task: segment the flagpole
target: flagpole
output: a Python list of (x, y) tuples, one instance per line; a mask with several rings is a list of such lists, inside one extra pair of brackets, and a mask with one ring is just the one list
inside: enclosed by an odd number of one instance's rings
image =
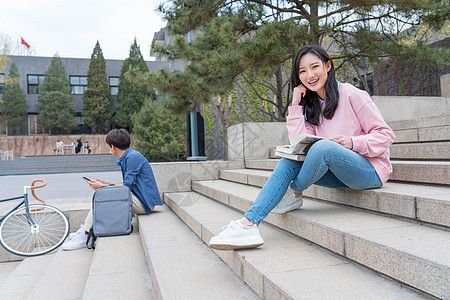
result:
[[(30, 56), (30, 46), (23, 38), (22, 36), (21, 39), (21, 44), (27, 48), (26, 52), (26, 56)], [(22, 50), (24, 49), (22, 48), (21, 48)], [(23, 51), (22, 54), (23, 56)]]

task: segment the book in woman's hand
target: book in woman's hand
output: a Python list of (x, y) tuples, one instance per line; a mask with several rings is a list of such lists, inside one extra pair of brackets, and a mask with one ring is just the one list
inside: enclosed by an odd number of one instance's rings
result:
[[(304, 160), (304, 156), (302, 160), (294, 155), (298, 155), (305, 156), (310, 148), (315, 142), (325, 138), (321, 137), (312, 135), (304, 133), (294, 138), (291, 144), (292, 145), (277, 146), (275, 150), (275, 155), (282, 157), (284, 157), (295, 160), (300, 161)], [(288, 158), (285, 154), (291, 155)]]
[(296, 161), (304, 161), (306, 157), (306, 155), (298, 154), (291, 154), (283, 152), (277, 151), (275, 151), (275, 156), (282, 157), (280, 158), (285, 158)]

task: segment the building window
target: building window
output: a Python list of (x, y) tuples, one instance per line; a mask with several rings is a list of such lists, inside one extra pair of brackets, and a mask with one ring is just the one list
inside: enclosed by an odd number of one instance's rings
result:
[(0, 73), (0, 94), (3, 94), (3, 89), (5, 85), (5, 75), (4, 73)]
[(119, 77), (109, 77), (109, 83), (111, 90), (111, 95), (116, 96), (118, 95), (119, 87), (118, 89), (119, 83)]
[(0, 135), (6, 135), (7, 133), (7, 123), (5, 118), (0, 114)]
[(71, 94), (78, 95), (82, 95), (83, 93), (87, 88), (87, 76), (70, 76)]
[(37, 119), (37, 115), (29, 115), (28, 118), (28, 126), (29, 134), (31, 135), (42, 134), (44, 133), (42, 128), (38, 125)]
[(28, 83), (28, 94), (39, 94), (39, 84), (40, 84), (44, 81), (45, 77), (44, 75), (27, 75)]

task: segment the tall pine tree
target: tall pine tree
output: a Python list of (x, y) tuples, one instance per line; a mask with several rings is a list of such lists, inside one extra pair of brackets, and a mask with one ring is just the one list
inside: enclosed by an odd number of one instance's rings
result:
[(44, 81), (39, 88), (41, 95), (38, 99), (39, 104), (38, 111), (38, 122), (46, 132), (49, 131), (52, 133), (60, 134), (69, 132), (75, 125), (74, 119), (75, 115), (75, 109), (71, 94), (71, 89), (66, 74), (64, 65), (60, 57), (56, 54), (52, 59), (50, 66), (46, 72)]
[[(228, 95), (232, 90), (242, 74), (246, 85), (257, 91), (257, 86), (252, 86), (253, 82), (269, 88), (276, 97), (263, 99), (269, 105), (273, 105), (278, 112), (274, 117), (281, 121), (291, 100), (289, 77), (280, 75), (302, 45), (309, 44), (320, 44), (328, 50), (335, 60), (337, 69), (348, 62), (363, 83), (368, 78), (358, 73), (360, 68), (365, 68), (385, 58), (394, 58), (399, 61), (416, 61), (425, 60), (425, 63), (442, 65), (446, 63), (445, 58), (449, 56), (449, 49), (444, 47), (426, 47), (426, 35), (417, 34), (421, 25), (428, 25), (432, 28), (441, 28), (449, 19), (448, 0), (417, 0), (413, 1), (397, 0), (384, 1), (328, 0), (299, 1), (295, 0), (256, 0), (236, 1), (214, 0), (171, 0), (161, 4), (159, 9), (168, 25), (169, 33), (177, 35), (169, 46), (155, 46), (157, 52), (172, 59), (181, 59), (190, 63), (183, 71), (177, 72), (158, 71), (149, 76), (149, 84), (154, 84), (160, 92), (166, 95), (172, 106), (187, 110), (201, 102), (209, 101), (212, 95)], [(199, 32), (190, 44), (185, 37), (189, 31)], [(421, 37), (409, 45), (406, 41), (414, 36)], [(275, 79), (269, 82), (268, 75)]]
[(123, 127), (132, 131), (135, 114), (139, 112), (143, 106), (145, 98), (150, 98), (155, 99), (156, 96), (153, 90), (146, 86), (136, 84), (135, 81), (129, 79), (125, 74), (129, 69), (136, 69), (143, 73), (148, 73), (149, 71), (148, 67), (141, 53), (140, 48), (135, 37), (134, 42), (130, 47), (129, 56), (123, 63), (119, 80), (119, 89), (117, 111), (115, 122), (119, 127)]
[(138, 141), (136, 146), (139, 151), (150, 160), (164, 160), (175, 161), (180, 159), (185, 154), (186, 128), (186, 120), (184, 114), (175, 114), (170, 112), (162, 102), (155, 101), (148, 97), (144, 102), (142, 109), (136, 114), (135, 121), (135, 134)]
[(112, 99), (107, 77), (106, 72), (106, 62), (103, 56), (102, 50), (98, 41), (97, 42), (91, 56), (89, 68), (87, 75), (87, 88), (84, 92), (83, 96), (84, 106), (84, 110), (83, 114), (85, 123), (92, 129), (93, 133), (103, 133), (109, 129), (110, 127), (112, 115)]
[(3, 116), (7, 123), (8, 129), (8, 134), (12, 135), (21, 133), (21, 128), (26, 125), (27, 117), (27, 103), (25, 98), (26, 96), (20, 85), (20, 81), (21, 82), (17, 67), (14, 62), (12, 63), (9, 70), (9, 74), (6, 80), (6, 83), (3, 90), (2, 108), (2, 112)]

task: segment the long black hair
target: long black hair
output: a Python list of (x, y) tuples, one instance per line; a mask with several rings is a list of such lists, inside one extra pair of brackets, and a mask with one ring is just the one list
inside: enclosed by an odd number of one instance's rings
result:
[[(323, 116), (327, 119), (331, 119), (333, 116), (338, 105), (339, 95), (337, 83), (335, 76), (335, 69), (332, 60), (323, 48), (317, 45), (309, 45), (301, 48), (298, 52), (293, 61), (291, 76), (291, 87), (293, 89), (302, 83), (299, 77), (299, 68), (300, 58), (307, 53), (311, 53), (320, 58), (325, 65), (330, 61), (331, 65), (331, 69), (328, 72), (328, 76), (325, 84), (326, 98), (326, 105), (323, 111)], [(307, 122), (314, 125), (319, 125), (322, 113), (319, 98), (317, 93), (307, 89), (307, 91), (301, 102), (304, 108), (303, 113)]]

